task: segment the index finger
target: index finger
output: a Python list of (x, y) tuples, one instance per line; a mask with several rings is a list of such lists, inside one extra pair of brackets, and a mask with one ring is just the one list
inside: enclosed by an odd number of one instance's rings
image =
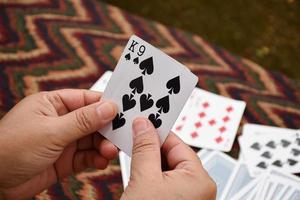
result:
[(79, 89), (64, 89), (60, 90), (52, 91), (52, 92), (60, 97), (61, 101), (66, 108), (70, 111), (71, 111), (75, 110), (84, 106), (90, 105), (90, 104), (98, 102), (100, 100), (102, 93), (89, 90)]
[(200, 159), (198, 157), (194, 151), (179, 138), (173, 133), (171, 132), (164, 143), (162, 147), (162, 151), (163, 153), (166, 157), (169, 167), (172, 169), (182, 168), (186, 162), (197, 162), (201, 165)]

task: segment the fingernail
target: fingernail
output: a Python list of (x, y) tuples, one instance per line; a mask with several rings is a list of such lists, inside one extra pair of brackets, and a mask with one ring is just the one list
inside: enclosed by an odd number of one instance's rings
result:
[(149, 125), (147, 120), (145, 119), (136, 119), (138, 120), (134, 120), (133, 125), (133, 131), (135, 136), (141, 135), (141, 134), (145, 133), (148, 128)]
[(114, 115), (114, 108), (112, 104), (113, 103), (108, 102), (104, 102), (102, 103), (97, 107), (97, 111), (99, 115), (102, 119), (111, 119)]

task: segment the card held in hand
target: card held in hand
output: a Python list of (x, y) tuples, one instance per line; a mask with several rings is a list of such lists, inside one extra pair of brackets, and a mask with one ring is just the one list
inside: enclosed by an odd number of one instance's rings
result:
[(129, 40), (121, 56), (109, 82), (105, 90), (102, 98), (108, 100), (114, 101), (118, 107), (118, 114), (109, 125), (99, 130), (100, 133), (127, 154), (131, 157), (132, 145), (132, 124), (134, 119), (138, 117), (144, 117), (149, 119), (157, 130), (159, 135), (161, 144), (164, 142), (171, 128), (175, 122), (189, 96), (197, 83), (198, 79), (191, 71), (181, 64), (158, 49), (133, 34)]

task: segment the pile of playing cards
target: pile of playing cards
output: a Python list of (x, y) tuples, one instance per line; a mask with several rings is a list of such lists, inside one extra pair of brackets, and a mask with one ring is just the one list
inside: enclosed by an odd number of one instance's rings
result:
[(98, 131), (122, 150), (119, 157), (121, 166), (124, 188), (128, 185), (130, 174), (130, 160), (132, 145), (132, 122), (136, 117), (141, 116), (148, 118), (157, 130), (162, 144), (171, 130), (175, 133), (186, 143), (195, 147), (204, 148), (198, 154), (204, 166), (217, 185), (217, 199), (278, 199), (300, 199), (300, 182), (298, 177), (288, 174), (300, 172), (300, 131), (296, 130), (250, 124), (244, 125), (242, 136), (238, 137), (241, 150), (239, 161), (235, 160), (220, 151), (227, 152), (231, 150), (246, 104), (245, 102), (224, 97), (195, 87), (198, 79), (184, 66), (159, 50), (136, 36), (132, 36), (129, 40), (113, 73), (108, 71), (92, 86), (91, 90), (104, 92), (102, 99), (112, 100), (117, 104), (119, 111), (112, 123)]
[(300, 178), (296, 176), (288, 174), (274, 168), (263, 171), (260, 175), (255, 177), (251, 176), (246, 163), (239, 159), (238, 161), (235, 160), (223, 153), (215, 151), (205, 150), (206, 149), (199, 151), (198, 155), (202, 161), (204, 167), (215, 182), (217, 186), (217, 200), (244, 200), (248, 199), (261, 200), (280, 200), (284, 199), (289, 200), (300, 200)]
[[(284, 199), (289, 200), (300, 200), (300, 178), (296, 176), (285, 173), (275, 168), (271, 168), (262, 172), (257, 176), (252, 176), (247, 165), (243, 159), (236, 160), (221, 152), (211, 150), (203, 149), (197, 153), (197, 154), (201, 160), (203, 166), (211, 177), (215, 182), (217, 186), (217, 200), (242, 200), (253, 199), (262, 200), (260, 199), (269, 200), (280, 200)], [(131, 158), (121, 151), (119, 155), (122, 172), (123, 185), (125, 189), (130, 179), (130, 168)]]
[(247, 164), (249, 168), (251, 175), (255, 176), (259, 175), (262, 171), (271, 167), (287, 173), (300, 173), (300, 131), (291, 129), (274, 127), (260, 125), (250, 124), (246, 124), (243, 128), (243, 134), (239, 137), (239, 141), (241, 150), (241, 157)]

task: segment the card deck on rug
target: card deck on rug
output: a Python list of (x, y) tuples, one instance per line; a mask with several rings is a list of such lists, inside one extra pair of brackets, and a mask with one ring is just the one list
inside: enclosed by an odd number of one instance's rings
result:
[(182, 140), (188, 144), (196, 147), (213, 149), (227, 152), (231, 150), (238, 128), (246, 104), (242, 101), (235, 100), (211, 93), (201, 89), (195, 88), (188, 100), (176, 122), (172, 129)]
[(99, 130), (100, 133), (127, 154), (131, 157), (132, 143), (132, 123), (135, 118), (141, 116), (148, 118), (153, 124), (157, 130), (162, 144), (165, 140), (170, 130), (199, 79), (184, 66), (158, 49), (136, 36), (132, 36), (129, 40), (126, 46), (107, 86), (105, 90), (102, 98), (114, 101), (118, 107), (118, 113), (115, 119), (107, 126)]

